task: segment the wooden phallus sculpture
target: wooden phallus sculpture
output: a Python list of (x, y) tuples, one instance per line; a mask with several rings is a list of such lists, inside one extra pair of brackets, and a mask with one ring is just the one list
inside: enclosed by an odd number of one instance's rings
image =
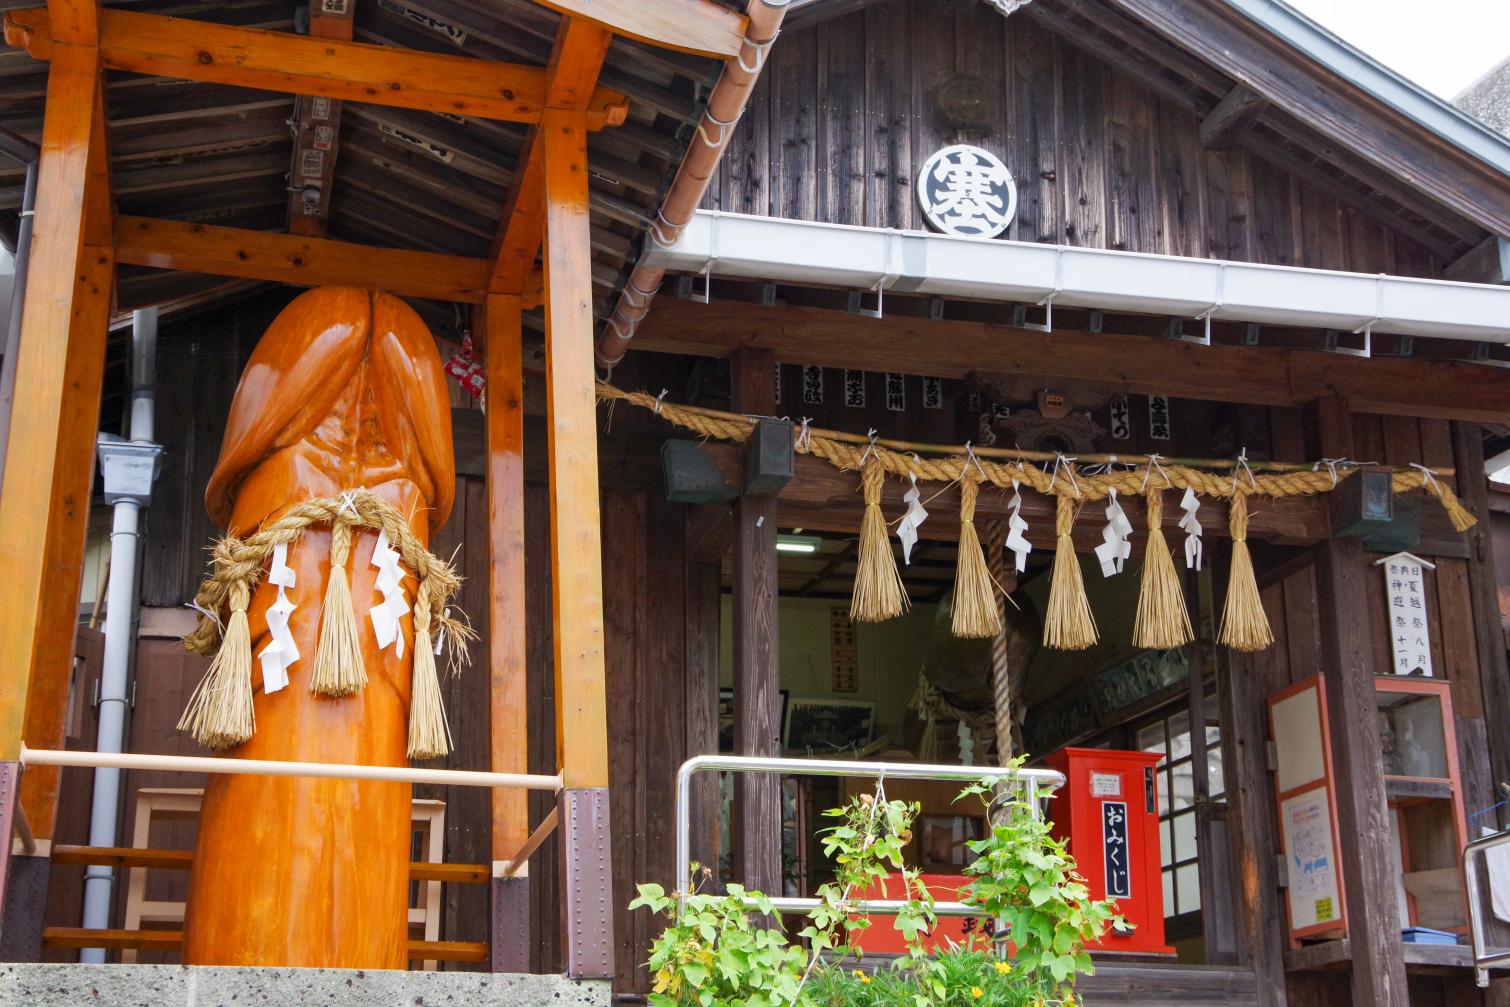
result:
[[(392, 766), (445, 751), (444, 740), (416, 745), (411, 720), (411, 682), (436, 694), (414, 699), (439, 705), (429, 635), (456, 577), (422, 548), (451, 512), (455, 481), (448, 392), (434, 341), (418, 314), (392, 295), (354, 288), (323, 288), (299, 295), (272, 323), (255, 350), (235, 393), (220, 457), (205, 494), (209, 514), (230, 533), (216, 552), (216, 572), (200, 595), (225, 629), (206, 619), (190, 649), (222, 649), (180, 725), (233, 758)], [(193, 964), (406, 968), (411, 787), (406, 783), (212, 774), (205, 793), (185, 925), (183, 961)], [(394, 596), (393, 572), (402, 576), (396, 639), (378, 640), (378, 608)], [(308, 520), (265, 564), (249, 549), (302, 515)], [(292, 663), (267, 659), (281, 638), (297, 650)]]

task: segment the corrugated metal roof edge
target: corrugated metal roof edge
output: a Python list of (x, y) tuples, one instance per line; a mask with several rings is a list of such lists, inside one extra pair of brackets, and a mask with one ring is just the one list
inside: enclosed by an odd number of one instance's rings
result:
[(1510, 178), (1510, 140), (1468, 114), (1427, 91), (1361, 51), (1280, 0), (1223, 0), (1224, 3), (1301, 53), (1414, 122)]

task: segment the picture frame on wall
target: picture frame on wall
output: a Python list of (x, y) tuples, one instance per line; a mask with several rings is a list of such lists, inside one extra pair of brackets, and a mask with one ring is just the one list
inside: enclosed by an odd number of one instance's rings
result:
[[(718, 710), (718, 753), (731, 755), (734, 751), (734, 726), (735, 720), (734, 689), (722, 686), (719, 691)], [(789, 698), (789, 690), (782, 689), (779, 693), (781, 703), (778, 724), (784, 731), (787, 718), (787, 710)], [(784, 732), (782, 738), (784, 743)]]
[(874, 731), (875, 702), (824, 698), (798, 698), (787, 703), (782, 743), (789, 752), (823, 754), (862, 748), (872, 742)]

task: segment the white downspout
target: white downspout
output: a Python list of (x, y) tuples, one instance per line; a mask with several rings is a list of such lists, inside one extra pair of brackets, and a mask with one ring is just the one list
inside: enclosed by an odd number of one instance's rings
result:
[[(158, 313), (156, 306), (133, 312), (133, 332), (129, 442), (102, 433), (98, 445), (106, 499), (113, 507), (103, 669), (98, 702), (99, 714), (96, 750), (102, 753), (122, 752), (129, 702), (129, 673), (133, 646), (137, 588), (138, 532), (141, 507), (148, 503), (162, 448), (153, 442), (155, 365)], [(121, 770), (116, 768), (95, 769), (88, 845), (95, 847), (117, 847)], [(85, 876), (83, 926), (88, 929), (109, 929), (115, 870), (91, 865)], [(104, 963), (105, 949), (94, 948), (81, 950), (80, 962)]]

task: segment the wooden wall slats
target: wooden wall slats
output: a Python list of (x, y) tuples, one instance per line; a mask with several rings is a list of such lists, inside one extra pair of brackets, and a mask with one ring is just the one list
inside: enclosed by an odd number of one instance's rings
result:
[[(938, 0), (882, 0), (811, 25), (790, 28), (772, 54), (704, 206), (732, 211), (859, 225), (914, 229), (925, 226), (914, 195), (916, 175), (927, 157), (943, 146), (964, 141), (992, 149), (1008, 163), (1018, 187), (1019, 209), (1009, 238), (1172, 254), (1430, 276), (1442, 268), (1429, 252), (1391, 227), (1387, 211), (1344, 209), (1336, 198), (1262, 159), (1262, 149), (1235, 145), (1208, 151), (1199, 142), (1199, 122), (1172, 86), (1156, 93), (1131, 71), (1064, 40), (1045, 23), (1072, 25), (1073, 8), (1042, 17), (1002, 17), (987, 5), (941, 5)], [(942, 123), (934, 108), (938, 86), (958, 73), (978, 78), (994, 106), (986, 129), (960, 130)]]

